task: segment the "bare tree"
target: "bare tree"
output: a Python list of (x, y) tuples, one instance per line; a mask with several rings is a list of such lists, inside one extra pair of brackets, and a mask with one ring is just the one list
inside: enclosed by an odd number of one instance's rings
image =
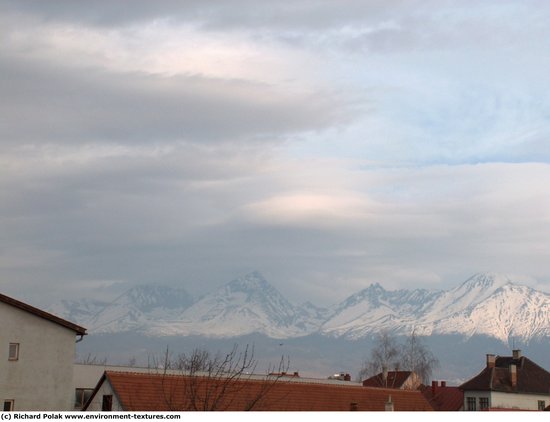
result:
[(108, 361), (107, 357), (101, 358), (97, 356), (90, 353), (87, 354), (89, 355), (83, 356), (79, 356), (75, 359), (75, 363), (79, 364), (90, 365), (106, 365)]
[(382, 331), (377, 336), (375, 345), (371, 352), (370, 358), (364, 362), (362, 367), (359, 372), (358, 379), (361, 380), (375, 375), (391, 368), (398, 368), (400, 360), (400, 349), (395, 337), (391, 336), (387, 331)]
[(391, 335), (387, 332), (383, 331), (377, 337), (369, 359), (364, 362), (362, 367), (359, 372), (358, 379), (360, 381), (387, 370), (400, 370), (413, 371), (419, 376), (423, 383), (429, 383), (433, 370), (437, 367), (439, 363), (437, 359), (433, 354), (422, 342), (420, 338), (416, 335), (415, 331), (406, 339), (404, 345), (399, 345), (395, 337)]
[[(169, 410), (186, 411), (235, 409), (235, 402), (239, 403), (239, 410), (252, 410), (262, 402), (266, 400), (269, 390), (285, 375), (288, 368), (288, 359), (282, 358), (274, 372), (271, 366), (263, 377), (255, 373), (258, 363), (254, 356), (254, 348), (247, 345), (242, 351), (235, 344), (233, 349), (225, 354), (218, 353), (214, 355), (203, 349), (195, 349), (189, 354), (182, 353), (173, 358), (167, 347), (161, 362), (157, 359), (150, 357), (150, 365), (161, 371), (162, 379), (161, 387), (164, 400), (163, 408)], [(254, 389), (247, 388), (251, 385), (246, 382), (254, 380), (255, 384)]]
[(412, 334), (407, 339), (401, 351), (402, 363), (403, 368), (415, 372), (421, 379), (424, 384), (429, 384), (433, 370), (439, 365), (439, 361), (427, 347), (423, 343), (413, 330)]

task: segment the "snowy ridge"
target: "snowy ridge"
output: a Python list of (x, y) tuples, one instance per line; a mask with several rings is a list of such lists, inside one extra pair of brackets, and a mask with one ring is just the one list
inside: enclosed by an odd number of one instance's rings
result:
[[(114, 333), (128, 331), (148, 332), (147, 327), (159, 320), (178, 314), (191, 305), (193, 298), (183, 289), (176, 289), (165, 286), (153, 285), (142, 285), (130, 289), (110, 302), (93, 302), (92, 305), (82, 307), (81, 318), (71, 319), (73, 321), (79, 321), (87, 327), (90, 332), (109, 332)], [(64, 301), (52, 308), (52, 311), (61, 316), (68, 319), (80, 309), (77, 302)], [(89, 300), (84, 299), (80, 302), (87, 305)]]
[(234, 336), (260, 332), (272, 337), (285, 337), (303, 335), (304, 331), (294, 325), (297, 312), (296, 308), (290, 303), (257, 272), (255, 272), (232, 281), (213, 293), (202, 298), (181, 314), (178, 320), (168, 321), (160, 325), (156, 325), (155, 329), (167, 335), (203, 335), (207, 332), (209, 336), (223, 337), (230, 333)]
[(420, 335), (445, 334), (457, 334), (469, 337), (480, 333), (507, 342), (511, 336), (527, 341), (533, 338), (550, 337), (550, 295), (525, 286), (514, 284), (509, 277), (491, 273), (477, 274), (455, 288), (447, 291), (432, 291), (423, 289), (387, 291), (376, 282), (329, 309), (317, 307), (309, 302), (299, 306), (293, 305), (256, 271), (232, 281), (194, 302), (186, 290), (160, 286), (141, 286), (131, 289), (109, 303), (86, 299), (79, 301), (62, 301), (50, 310), (56, 314), (87, 327), (90, 333), (135, 331), (152, 336), (176, 335), (180, 336), (197, 335), (211, 337), (234, 337), (258, 332), (273, 338), (299, 337), (317, 333), (333, 337), (360, 338), (385, 330), (407, 335), (414, 331)]
[(524, 286), (514, 285), (509, 277), (491, 273), (475, 275), (459, 286), (448, 291), (436, 292), (422, 290), (387, 292), (378, 285), (374, 285), (347, 299), (338, 313), (323, 325), (322, 332), (328, 335), (358, 338), (383, 330), (387, 330), (406, 335), (414, 331), (420, 335), (445, 334), (457, 334), (469, 337), (475, 334), (483, 334), (506, 342), (512, 336), (526, 341), (534, 337), (550, 336), (550, 295)]
[(432, 292), (422, 289), (412, 290), (387, 291), (377, 283), (351, 296), (338, 306), (334, 314), (322, 327), (321, 331), (325, 334), (336, 336), (344, 336), (352, 338), (357, 338), (384, 330), (394, 331), (397, 326), (408, 327), (420, 318), (425, 308), (436, 298), (440, 296), (441, 292)]

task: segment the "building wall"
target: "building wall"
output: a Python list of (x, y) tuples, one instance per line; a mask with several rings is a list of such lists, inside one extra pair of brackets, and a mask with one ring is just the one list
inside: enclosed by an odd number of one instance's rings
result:
[(112, 395), (112, 411), (123, 411), (121, 406), (117, 399), (117, 397), (112, 388), (109, 382), (105, 380), (90, 403), (86, 411), (102, 411), (103, 397), (105, 395)]
[[(98, 364), (90, 364), (76, 363), (73, 365), (74, 373), (74, 382), (75, 388), (79, 388), (94, 389), (103, 375), (105, 371), (126, 372), (151, 373), (163, 373), (162, 369), (129, 366)], [(182, 370), (166, 370), (166, 373), (180, 375), (182, 374)]]
[(421, 384), (421, 380), (417, 374), (413, 372), (407, 379), (404, 383), (402, 387), (402, 389), (407, 390), (417, 390)]
[(95, 389), (105, 371), (124, 372), (155, 374), (161, 374), (163, 373), (175, 375), (181, 375), (184, 373), (179, 369), (171, 369), (165, 370), (161, 368), (154, 368), (130, 366), (99, 364), (92, 364), (76, 363), (73, 365), (74, 371), (74, 382), (75, 388)]
[(527, 410), (538, 410), (538, 401), (541, 400), (545, 401), (546, 406), (550, 405), (550, 392), (546, 395), (524, 394), (512, 394), (493, 392), (491, 398), (492, 407), (502, 407), (515, 408)]
[(484, 391), (464, 391), (464, 410), (468, 410), (467, 399), (469, 397), (476, 397), (477, 410), (480, 410), (479, 397), (489, 397), (489, 407), (494, 408), (520, 409), (525, 410), (538, 410), (538, 401), (541, 400), (545, 401), (546, 406), (550, 405), (550, 391), (548, 395), (507, 393)]
[[(74, 402), (73, 367), (75, 352), (76, 333), (67, 328), (0, 301), (0, 404), (9, 399), (14, 399), (14, 410), (19, 411), (35, 410), (56, 411), (73, 410)], [(10, 343), (19, 343), (19, 358), (15, 361), (8, 361)]]

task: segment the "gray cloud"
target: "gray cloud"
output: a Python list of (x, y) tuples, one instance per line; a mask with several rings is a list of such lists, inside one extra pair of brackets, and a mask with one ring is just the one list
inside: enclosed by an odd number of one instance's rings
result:
[(2, 101), (0, 111), (3, 116), (0, 135), (3, 144), (41, 141), (73, 143), (78, 142), (103, 142), (138, 143), (146, 141), (235, 141), (242, 139), (262, 141), (280, 139), (283, 134), (322, 128), (337, 123), (340, 103), (336, 96), (322, 93), (294, 94), (281, 93), (268, 86), (243, 81), (210, 79), (197, 76), (161, 77), (136, 73), (111, 74), (95, 69), (54, 67), (42, 62), (18, 62), (3, 56), (0, 61)]
[[(511, 2), (490, 3), (480, 10), (477, 2), (414, 2), (410, 1), (316, 2), (95, 2), (93, 9), (81, 2), (42, 1), (0, 2), (5, 39), (0, 56), (0, 289), (41, 300), (96, 294), (94, 288), (118, 290), (141, 281), (181, 284), (198, 294), (249, 271), (258, 269), (290, 298), (331, 304), (376, 280), (388, 287), (445, 287), (481, 270), (527, 273), (548, 284), (549, 172), (547, 161), (547, 69), (544, 18), (549, 11)], [(189, 67), (174, 65), (170, 49), (186, 35), (198, 36), (183, 47), (176, 61), (198, 60)], [(140, 56), (142, 40), (147, 41), (147, 59), (131, 66)], [(160, 44), (165, 49), (157, 56), (150, 54)], [(210, 47), (209, 56), (201, 63), (201, 52)], [(240, 46), (218, 60), (235, 42)], [(230, 77), (221, 64), (233, 65)], [(134, 30), (152, 25), (149, 32)]]
[(82, 22), (90, 25), (111, 26), (140, 23), (156, 19), (170, 19), (184, 22), (189, 21), (196, 22), (210, 28), (263, 27), (323, 28), (368, 20), (375, 20), (400, 10), (413, 10), (427, 3), (398, 0), (374, 0), (366, 1), (347, 0), (339, 2), (306, 0), (296, 1), (289, 0), (270, 3), (259, 3), (253, 0), (219, 1), (202, 2), (193, 0), (180, 1), (174, 0), (161, 0), (153, 3), (145, 0), (124, 0), (116, 2), (105, 0), (96, 1), (93, 8), (78, 2), (69, 2), (61, 0), (52, 1), (47, 5), (42, 2), (33, 0), (22, 0), (16, 4), (4, 0), (0, 5), (6, 13), (23, 12), (30, 14), (34, 14), (50, 21)]
[[(255, 268), (296, 301), (308, 299), (327, 305), (377, 280), (389, 287), (417, 286), (437, 287), (458, 281), (477, 269), (530, 274), (545, 282), (547, 252), (549, 193), (545, 181), (550, 177), (548, 165), (488, 165), (392, 170), (351, 171), (348, 175), (349, 187), (355, 186), (359, 209), (341, 208), (343, 215), (326, 213), (322, 202), (297, 212), (293, 203), (272, 215), (258, 214), (249, 205), (292, 192), (308, 195), (317, 190), (338, 201), (340, 196), (323, 179), (308, 182), (308, 171), (292, 173), (284, 180), (279, 174), (291, 170), (273, 157), (265, 157), (258, 153), (226, 152), (222, 161), (213, 151), (181, 148), (164, 155), (138, 159), (125, 156), (91, 160), (85, 165), (56, 165), (45, 160), (42, 166), (18, 178), (14, 175), (1, 186), (2, 202), (10, 205), (1, 212), (2, 243), (11, 246), (0, 266), (3, 275), (46, 296), (55, 294), (76, 296), (90, 285), (112, 281), (132, 283), (159, 282), (184, 285), (196, 295)], [(193, 169), (192, 162), (205, 164)]]

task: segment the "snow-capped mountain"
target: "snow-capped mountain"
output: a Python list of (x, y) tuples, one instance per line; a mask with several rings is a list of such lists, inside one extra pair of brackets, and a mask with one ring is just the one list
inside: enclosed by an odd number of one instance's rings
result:
[(423, 289), (411, 290), (387, 291), (377, 283), (349, 297), (337, 306), (333, 315), (321, 328), (322, 333), (334, 336), (345, 336), (351, 338), (357, 338), (384, 330), (404, 332), (410, 333), (412, 327), (424, 313), (427, 307), (443, 294), (440, 292), (433, 292)]
[(384, 329), (400, 334), (408, 335), (414, 331), (419, 335), (446, 334), (457, 334), (469, 337), (475, 334), (481, 334), (507, 341), (510, 336), (524, 340), (536, 337), (550, 335), (550, 295), (537, 291), (525, 286), (514, 285), (509, 277), (491, 273), (475, 275), (456, 288), (447, 291), (431, 292), (427, 290), (403, 290), (388, 292), (379, 285), (375, 284), (344, 301), (338, 308), (337, 313), (323, 325), (322, 332), (329, 335), (359, 338)]
[(294, 324), (305, 332), (310, 333), (317, 332), (322, 325), (329, 317), (333, 315), (333, 311), (329, 309), (320, 307), (317, 306), (308, 301), (300, 305), (296, 310), (296, 317), (294, 321)]
[(481, 303), (493, 295), (497, 290), (503, 286), (513, 284), (511, 279), (507, 276), (493, 273), (477, 274), (467, 280), (458, 287), (442, 293), (428, 308), (425, 316), (428, 321), (440, 319), (443, 314), (452, 315)]
[(162, 325), (158, 324), (155, 328), (165, 334), (180, 335), (207, 335), (225, 337), (229, 332), (233, 337), (257, 332), (265, 334), (271, 337), (286, 337), (304, 335), (308, 333), (296, 326), (297, 308), (289, 302), (256, 271), (245, 276), (229, 282), (216, 291), (203, 297), (182, 313), (176, 320), (166, 321)]
[(320, 308), (308, 302), (298, 307), (291, 303), (259, 274), (255, 272), (230, 282), (193, 303), (186, 290), (157, 286), (142, 286), (133, 288), (109, 303), (88, 300), (78, 301), (63, 301), (50, 311), (87, 327), (90, 333), (135, 331), (152, 336), (176, 335), (180, 336), (197, 335), (212, 337), (234, 337), (254, 333), (260, 333), (273, 338), (299, 337), (318, 332), (326, 336), (356, 339), (385, 330), (399, 334), (407, 335), (414, 331), (419, 335), (456, 334), (468, 337), (480, 334), (506, 341), (511, 337), (526, 340), (536, 337), (550, 337), (550, 295), (525, 286), (514, 284), (509, 277), (488, 273), (475, 275), (456, 288), (445, 291), (432, 291), (424, 289), (388, 291), (378, 284), (373, 284), (329, 309)]
[(130, 289), (110, 302), (90, 301), (86, 299), (79, 301), (62, 301), (49, 310), (53, 313), (88, 327), (89, 331), (97, 333), (104, 332), (139, 331), (148, 332), (150, 326), (158, 320), (162, 320), (179, 314), (193, 303), (192, 297), (185, 289), (179, 288), (178, 289), (159, 285), (141, 285)]
[(48, 311), (53, 314), (61, 317), (67, 320), (82, 323), (89, 320), (108, 306), (110, 302), (108, 302), (86, 298), (79, 300), (62, 300), (49, 308)]
[(505, 342), (511, 337), (526, 341), (533, 338), (550, 337), (550, 295), (537, 291), (525, 286), (519, 286), (508, 283), (497, 288), (491, 295), (460, 311), (434, 322), (432, 333), (455, 333), (470, 336), (477, 334), (481, 334), (497, 338)]

